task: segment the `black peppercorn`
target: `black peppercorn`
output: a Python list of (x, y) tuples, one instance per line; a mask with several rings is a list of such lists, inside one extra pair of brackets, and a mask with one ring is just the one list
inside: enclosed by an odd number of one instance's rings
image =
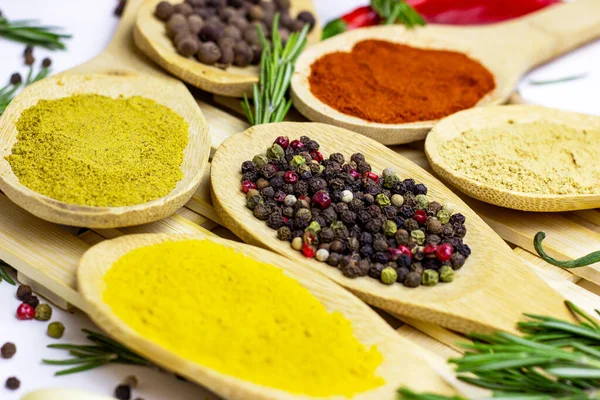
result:
[(304, 231), (299, 229), (297, 230), (293, 230), (292, 233), (292, 239), (297, 237), (301, 237), (304, 233)]
[(401, 254), (396, 261), (397, 266), (400, 268), (404, 267), (409, 268), (412, 262), (411, 258), (409, 255), (405, 254)]
[(428, 215), (436, 216), (438, 212), (442, 209), (442, 205), (439, 203), (435, 201), (431, 201), (427, 206), (426, 210)]
[(277, 236), (279, 240), (286, 241), (290, 241), (291, 239), (292, 233), (289, 227), (285, 226), (281, 226), (277, 231)]
[(404, 228), (409, 232), (419, 229), (419, 225), (417, 221), (413, 218), (409, 218), (404, 221)]
[(348, 207), (351, 211), (356, 212), (360, 211), (360, 210), (364, 209), (365, 205), (364, 205), (363, 201), (360, 200), (356, 198), (354, 198), (348, 203)]
[(328, 207), (328, 208), (322, 211), (321, 216), (326, 219), (327, 225), (329, 225), (337, 220), (337, 214), (334, 208), (335, 207)]
[(449, 224), (445, 224), (443, 227), (441, 234), (442, 237), (452, 237), (454, 234), (454, 228)]
[(285, 183), (282, 187), (281, 190), (288, 194), (292, 194), (294, 191), (294, 185)]
[(10, 78), (10, 84), (13, 85), (18, 85), (22, 82), (22, 78), (20, 74), (18, 73), (13, 73)]
[(412, 179), (406, 179), (401, 183), (403, 183), (407, 191), (412, 193), (416, 184), (414, 180)]
[(131, 398), (131, 390), (130, 386), (122, 384), (118, 385), (115, 389), (115, 397), (120, 400), (130, 400)]
[(462, 225), (464, 224), (466, 219), (465, 218), (462, 214), (458, 213), (456, 213), (451, 216), (449, 221), (453, 226)]
[(398, 194), (403, 196), (407, 191), (406, 186), (403, 182), (399, 182), (394, 185), (391, 190), (393, 194)]
[(333, 241), (332, 240), (330, 247), (330, 252), (340, 253), (344, 253), (345, 249), (346, 251), (346, 246), (344, 242), (341, 240), (337, 239)]
[(17, 390), (20, 386), (20, 381), (15, 377), (9, 377), (6, 381), (5, 386), (7, 389), (12, 390)]
[(441, 266), (441, 265), (440, 261), (434, 258), (426, 258), (428, 259), (424, 259), (421, 263), (423, 267), (424, 270), (430, 269), (434, 270), (438, 270)]
[(413, 190), (412, 190), (415, 195), (420, 195), (418, 194), (426, 195), (428, 191), (427, 187), (423, 184), (418, 184), (414, 186)]
[(375, 252), (371, 258), (372, 262), (380, 263), (384, 264), (389, 262), (391, 258), (390, 254), (387, 252)]
[(363, 154), (361, 153), (354, 153), (351, 157), (351, 161), (357, 164), (365, 161), (365, 158)]
[(341, 268), (342, 272), (346, 277), (353, 278), (364, 276), (369, 272), (369, 269), (365, 269), (363, 263), (362, 268), (359, 264), (361, 260), (355, 255), (349, 255), (351, 256), (346, 256), (342, 258), (341, 264)]
[(453, 253), (450, 259), (450, 262), (453, 269), (456, 270), (460, 269), (464, 264), (466, 259), (466, 257), (460, 253), (454, 252), (456, 253)]
[(345, 183), (342, 179), (338, 178), (334, 178), (329, 182), (329, 186), (332, 190), (336, 190), (343, 191), (345, 188)]
[(381, 276), (381, 272), (385, 269), (385, 265), (381, 263), (373, 263), (370, 268), (368, 272), (368, 276), (379, 280)]
[(420, 286), (421, 282), (421, 276), (419, 273), (413, 272), (409, 272), (406, 276), (404, 280), (404, 285), (407, 287), (414, 288)]
[(0, 353), (1, 357), (5, 359), (9, 359), (13, 357), (16, 352), (16, 347), (13, 343), (9, 342), (6, 342), (0, 349)]
[(375, 184), (367, 184), (365, 187), (365, 192), (375, 198), (380, 192), (381, 194), (381, 188), (379, 185)]
[(426, 236), (426, 244), (430, 244), (437, 245), (441, 242), (441, 237), (435, 234), (430, 234)]
[(363, 196), (362, 200), (365, 204), (366, 207), (373, 205), (375, 201), (375, 199), (373, 195), (367, 193)]
[(470, 247), (466, 244), (462, 244), (455, 246), (455, 250), (459, 253), (465, 257), (469, 257), (471, 253), (471, 251)]
[(275, 191), (273, 187), (269, 186), (261, 190), (261, 196), (266, 199), (269, 199), (274, 197)]
[(420, 275), (422, 275), (424, 271), (424, 267), (423, 266), (420, 262), (416, 262), (416, 263), (411, 264), (409, 268), (412, 271), (410, 272), (415, 272), (419, 274)]
[(364, 211), (360, 211), (357, 213), (357, 217), (358, 223), (364, 226), (365, 225), (372, 219), (372, 217), (368, 212), (363, 210)]
[(250, 161), (246, 161), (242, 163), (242, 165), (241, 169), (242, 173), (251, 172), (256, 170), (256, 165), (254, 162)]
[(22, 299), (23, 303), (27, 304), (34, 308), (36, 308), (39, 304), (40, 302), (38, 297), (34, 295), (24, 295)]
[(326, 228), (323, 228), (319, 234), (319, 235), (321, 242), (325, 243), (329, 243), (333, 241), (334, 237), (334, 233), (332, 229), (328, 227), (324, 227)]
[(283, 215), (288, 218), (292, 218), (294, 215), (294, 209), (291, 207), (285, 207), (282, 212)]
[(341, 165), (343, 165), (345, 160), (344, 161), (344, 156), (340, 153), (334, 153), (329, 156), (329, 160), (335, 161), (337, 163)]
[(278, 212), (274, 212), (269, 215), (267, 222), (267, 226), (271, 228), (276, 230), (282, 227), (283, 225), (283, 217), (280, 211)]
[(274, 177), (278, 171), (276, 167), (274, 165), (270, 164), (265, 164), (260, 170), (260, 174), (267, 179), (270, 179)]
[(327, 264), (333, 267), (337, 267), (340, 263), (340, 262), (342, 255), (338, 253), (332, 252), (331, 251), (331, 245), (330, 247), (330, 252), (329, 256), (327, 260)]
[(308, 152), (318, 151), (320, 146), (319, 145), (315, 140), (309, 140), (305, 145), (304, 149), (305, 148)]
[(352, 237), (352, 236), (347, 238), (347, 248), (351, 251), (358, 251), (360, 247), (360, 245), (359, 241), (356, 237)]
[(366, 162), (362, 161), (362, 162), (357, 163), (357, 171), (362, 175), (366, 173), (367, 172), (371, 172), (371, 165)]
[(32, 290), (30, 286), (26, 285), (20, 285), (17, 290), (16, 295), (19, 300), (23, 301), (24, 296), (27, 295), (29, 296), (32, 295)]
[(346, 239), (348, 236), (349, 238), (349, 231), (347, 227), (345, 226), (341, 226), (333, 229), (335, 238), (338, 239)]
[(285, 182), (283, 177), (277, 175), (271, 179), (269, 183), (275, 190), (281, 190), (288, 194), (289, 192), (282, 190)]
[(318, 216), (313, 216), (313, 217), (312, 221), (316, 222), (320, 225), (318, 226), (326, 226), (327, 224), (325, 218), (320, 215), (316, 215)]
[(406, 192), (403, 197), (404, 201), (404, 205), (402, 206), (408, 206), (412, 208), (413, 210), (417, 205), (417, 201), (415, 195), (411, 192)]
[(383, 213), (387, 219), (393, 220), (396, 218), (397, 214), (397, 208), (393, 206), (385, 206), (383, 209)]
[(467, 231), (465, 226), (463, 225), (458, 225), (460, 226), (455, 226), (454, 231), (454, 235), (457, 237), (462, 238), (466, 235)]
[(433, 217), (428, 217), (426, 224), (427, 233), (439, 235), (443, 232), (443, 226), (442, 224), (437, 218)]
[(356, 213), (355, 213), (351, 211), (346, 211), (341, 214), (341, 220), (348, 226), (353, 226), (356, 220)]
[(384, 239), (378, 239), (373, 242), (373, 249), (378, 252), (382, 252), (387, 251), (389, 247), (387, 241)]
[(267, 205), (263, 204), (258, 204), (254, 209), (253, 213), (256, 218), (260, 220), (267, 220), (269, 217), (270, 213), (270, 209)]
[(325, 179), (318, 177), (314, 178), (313, 178), (308, 181), (310, 189), (312, 192), (316, 192), (327, 189), (327, 183)]
[(299, 181), (295, 184), (294, 189), (294, 194), (298, 197), (302, 196), (303, 195), (307, 195), (309, 192), (309, 187), (307, 182), (305, 181)]
[(406, 204), (405, 204), (401, 206), (398, 212), (404, 218), (411, 218), (414, 214), (415, 210), (413, 208)]
[(408, 268), (406, 267), (398, 267), (400, 268), (396, 268), (397, 276), (397, 282), (402, 283), (404, 282), (407, 276), (410, 272)]
[(373, 256), (374, 252), (374, 250), (372, 246), (368, 244), (363, 244), (359, 251), (360, 255), (364, 258), (370, 258)]

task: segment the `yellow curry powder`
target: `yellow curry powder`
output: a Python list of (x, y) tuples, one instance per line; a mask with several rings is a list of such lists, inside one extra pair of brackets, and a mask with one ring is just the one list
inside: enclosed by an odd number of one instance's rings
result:
[(124, 206), (144, 203), (167, 195), (183, 177), (181, 166), (188, 140), (188, 124), (178, 115), (167, 107), (144, 97), (114, 98), (98, 95), (76, 95), (54, 100), (41, 100), (35, 105), (25, 110), (17, 121), (18, 139), (7, 159), (21, 183), (36, 192), (67, 203), (92, 206)]
[(225, 374), (277, 389), (314, 396), (351, 395), (383, 385), (384, 380), (374, 374), (383, 359), (375, 345), (368, 349), (354, 337), (350, 322), (337, 312), (330, 313), (307, 289), (275, 267), (255, 260), (234, 250), (207, 240), (187, 240), (156, 245), (137, 249), (120, 258), (105, 275), (106, 287), (103, 298), (117, 316), (143, 336), (185, 358)]

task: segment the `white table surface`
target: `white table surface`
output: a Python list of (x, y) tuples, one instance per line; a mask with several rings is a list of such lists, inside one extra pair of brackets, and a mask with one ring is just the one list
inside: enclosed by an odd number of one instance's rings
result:
[[(57, 387), (85, 389), (100, 394), (111, 395), (115, 387), (127, 376), (132, 374), (137, 376), (140, 384), (133, 397), (140, 396), (147, 400), (192, 400), (216, 398), (198, 386), (177, 380), (172, 376), (140, 367), (110, 365), (91, 371), (63, 377), (53, 377), (57, 367), (44, 365), (39, 361), (43, 358), (62, 358), (66, 355), (61, 351), (47, 349), (45, 345), (58, 342), (45, 336), (46, 323), (35, 321), (17, 321), (13, 314), (20, 302), (14, 296), (15, 288), (2, 281), (0, 285), (0, 345), (8, 340), (16, 343), (18, 352), (12, 360), (0, 359), (0, 400), (16, 400), (30, 390)], [(77, 0), (0, 0), (0, 10), (11, 19), (39, 19), (45, 24), (64, 26), (65, 31), (75, 36), (68, 43), (68, 50), (63, 52), (51, 52), (41, 49), (35, 49), (36, 64), (49, 55), (53, 61), (53, 72), (61, 71), (82, 63), (99, 53), (109, 41), (119, 21), (112, 14), (116, 1), (110, 0), (85, 1)], [(600, 115), (600, 40), (539, 68), (523, 79), (519, 87), (522, 96), (527, 102), (574, 111)], [(0, 87), (14, 71), (18, 71), (25, 75), (27, 71), (21, 56), (24, 46), (0, 39)], [(79, 312), (72, 314), (54, 308), (53, 320), (62, 320), (67, 328), (65, 336), (60, 342), (85, 342), (80, 328), (97, 329), (86, 316)], [(366, 2), (361, 0), (315, 0), (321, 21), (326, 21)], [(586, 78), (571, 82), (537, 87), (528, 83), (529, 79), (542, 80), (559, 78), (587, 72)], [(21, 389), (13, 392), (4, 388), (4, 382), (8, 376), (17, 376), (21, 381)]]

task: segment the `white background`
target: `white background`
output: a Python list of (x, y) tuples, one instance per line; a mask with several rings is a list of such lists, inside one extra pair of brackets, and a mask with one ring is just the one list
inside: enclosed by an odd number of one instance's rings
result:
[[(83, 388), (100, 394), (111, 395), (115, 386), (131, 373), (138, 377), (140, 384), (133, 397), (140, 396), (147, 400), (177, 399), (188, 400), (211, 399), (204, 390), (195, 385), (177, 380), (171, 376), (140, 367), (113, 365), (88, 372), (59, 378), (52, 376), (58, 367), (43, 365), (39, 362), (43, 358), (62, 358), (66, 355), (62, 351), (46, 349), (47, 344), (56, 342), (46, 337), (45, 332), (46, 323), (35, 321), (17, 321), (13, 314), (20, 302), (14, 297), (15, 288), (2, 281), (0, 285), (0, 345), (9, 340), (17, 344), (17, 355), (11, 360), (0, 359), (0, 400), (16, 400), (32, 389), (55, 387)], [(83, 1), (79, 0), (0, 0), (0, 10), (11, 19), (39, 19), (45, 24), (63, 26), (65, 31), (75, 36), (68, 43), (68, 52), (50, 52), (36, 48), (36, 66), (46, 55), (53, 59), (53, 71), (58, 72), (82, 63), (99, 53), (109, 41), (119, 21), (112, 14), (116, 1), (110, 0)], [(547, 106), (600, 115), (600, 42), (595, 42), (531, 73), (520, 85), (521, 94), (526, 101)], [(13, 72), (18, 71), (25, 75), (27, 71), (21, 56), (24, 46), (0, 40), (0, 88)], [(67, 328), (65, 336), (60, 342), (84, 342), (80, 328), (94, 328), (91, 322), (81, 313), (71, 314), (55, 309), (53, 320), (62, 320)], [(326, 21), (367, 2), (360, 0), (315, 0), (321, 21)], [(530, 79), (543, 80), (563, 77), (587, 72), (587, 77), (578, 81), (544, 86), (535, 86), (527, 84)], [(8, 376), (17, 376), (22, 382), (22, 388), (14, 393), (4, 389), (4, 382)]]

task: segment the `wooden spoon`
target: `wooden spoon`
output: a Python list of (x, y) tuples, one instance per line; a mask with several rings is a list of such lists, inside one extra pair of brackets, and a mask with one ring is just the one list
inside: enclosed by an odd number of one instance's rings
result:
[(374, 123), (342, 113), (317, 99), (311, 92), (308, 80), (312, 63), (324, 55), (334, 52), (350, 51), (357, 42), (369, 39), (387, 40), (416, 47), (459, 51), (480, 62), (492, 72), (495, 78), (496, 89), (481, 99), (477, 106), (483, 106), (505, 103), (521, 77), (527, 70), (600, 36), (600, 3), (596, 0), (578, 0), (574, 2), (553, 6), (525, 17), (510, 22), (478, 27), (459, 27), (434, 25), (408, 30), (398, 25), (358, 29), (340, 35), (307, 49), (299, 58), (292, 81), (292, 94), (295, 107), (310, 120), (335, 125), (353, 130), (385, 144), (401, 144), (423, 139), (437, 121), (424, 121), (400, 124), (390, 124)]
[(473, 109), (460, 112), (444, 119), (432, 129), (426, 140), (425, 148), (428, 159), (435, 172), (467, 195), (489, 203), (504, 207), (525, 211), (548, 212), (570, 211), (600, 207), (600, 194), (584, 194), (562, 195), (540, 194), (519, 192), (496, 187), (474, 180), (455, 170), (447, 163), (442, 154), (441, 148), (444, 143), (460, 136), (463, 132), (474, 130), (484, 134), (494, 128), (503, 129), (513, 124), (528, 123), (539, 121), (566, 126), (579, 130), (600, 130), (600, 118), (595, 116), (587, 115), (530, 105), (516, 105), (514, 106), (501, 106)]
[[(220, 95), (235, 97), (242, 97), (244, 93), (251, 94), (253, 84), (258, 82), (259, 67), (255, 66), (241, 67), (231, 66), (224, 69), (203, 64), (191, 57), (185, 57), (178, 54), (171, 40), (167, 36), (164, 22), (157, 19), (154, 14), (156, 6), (161, 0), (151, 0), (146, 2), (140, 11), (135, 27), (134, 36), (136, 45), (149, 57), (163, 68), (188, 83), (203, 90)], [(316, 13), (312, 0), (291, 0), (291, 16), (303, 11), (311, 11), (316, 17)], [(308, 36), (307, 40), (309, 44), (317, 43), (321, 36), (321, 29), (317, 20), (316, 25)], [(174, 5), (182, 0), (167, 0)]]
[[(316, 123), (279, 123), (256, 126), (225, 141), (214, 154), (211, 166), (211, 184), (214, 206), (224, 225), (248, 243), (268, 248), (292, 259), (300, 265), (323, 274), (348, 289), (366, 302), (389, 312), (433, 323), (461, 332), (501, 330), (515, 332), (515, 324), (522, 319), (524, 312), (571, 319), (560, 295), (550, 288), (529, 268), (516, 257), (505, 242), (473, 211), (457, 196), (434, 177), (415, 164), (375, 141), (341, 128)], [(306, 135), (320, 143), (324, 156), (338, 151), (348, 159), (355, 152), (363, 153), (375, 172), (390, 167), (396, 170), (401, 179), (412, 178), (428, 187), (430, 199), (446, 204), (453, 203), (455, 211), (466, 216), (467, 236), (463, 239), (472, 248), (472, 255), (457, 273), (454, 282), (430, 287), (407, 288), (399, 284), (387, 286), (369, 277), (351, 279), (344, 276), (340, 270), (304, 256), (291, 248), (290, 243), (278, 240), (275, 231), (267, 227), (264, 221), (258, 220), (245, 206), (245, 196), (240, 189), (241, 172), (240, 167), (243, 161), (250, 160), (257, 154), (263, 154), (277, 136), (286, 135), (291, 139)]]
[[(78, 274), (78, 289), (89, 304), (88, 313), (94, 322), (119, 341), (155, 363), (179, 374), (209, 389), (226, 399), (305, 399), (309, 397), (262, 386), (219, 372), (191, 361), (180, 355), (176, 354), (139, 334), (113, 313), (111, 308), (102, 300), (106, 286), (103, 276), (119, 258), (137, 248), (161, 243), (167, 241), (194, 240), (210, 240), (221, 245), (235, 249), (259, 261), (266, 262), (283, 270), (287, 276), (297, 280), (331, 311), (338, 311), (352, 322), (354, 333), (358, 340), (368, 346), (376, 344), (384, 359), (376, 373), (386, 381), (385, 385), (352, 397), (356, 399), (395, 399), (395, 392), (398, 387), (406, 385), (415, 390), (430, 391), (447, 394), (454, 392), (439, 375), (451, 376), (445, 364), (431, 365), (427, 358), (428, 351), (400, 336), (380, 317), (363, 302), (338, 286), (289, 259), (258, 248), (201, 234), (193, 235), (144, 234), (127, 236), (102, 242), (88, 250), (81, 259)], [(213, 265), (199, 265), (198, 268), (209, 268)], [(330, 398), (342, 399), (338, 396)]]
[[(199, 184), (208, 159), (210, 148), (207, 123), (196, 102), (183, 83), (165, 74), (156, 68), (135, 49), (131, 35), (134, 19), (143, 0), (130, 0), (120, 26), (112, 41), (103, 53), (85, 64), (55, 76), (50, 77), (27, 88), (12, 101), (0, 120), (0, 188), (11, 200), (38, 217), (60, 224), (96, 228), (108, 228), (141, 224), (161, 219), (173, 213), (187, 202)], [(22, 185), (5, 159), (10, 153), (18, 134), (16, 123), (22, 112), (42, 99), (55, 99), (83, 93), (119, 97), (142, 96), (167, 106), (183, 117), (189, 125), (189, 141), (181, 167), (184, 177), (168, 195), (143, 204), (119, 207), (95, 207), (70, 204), (47, 197)]]

